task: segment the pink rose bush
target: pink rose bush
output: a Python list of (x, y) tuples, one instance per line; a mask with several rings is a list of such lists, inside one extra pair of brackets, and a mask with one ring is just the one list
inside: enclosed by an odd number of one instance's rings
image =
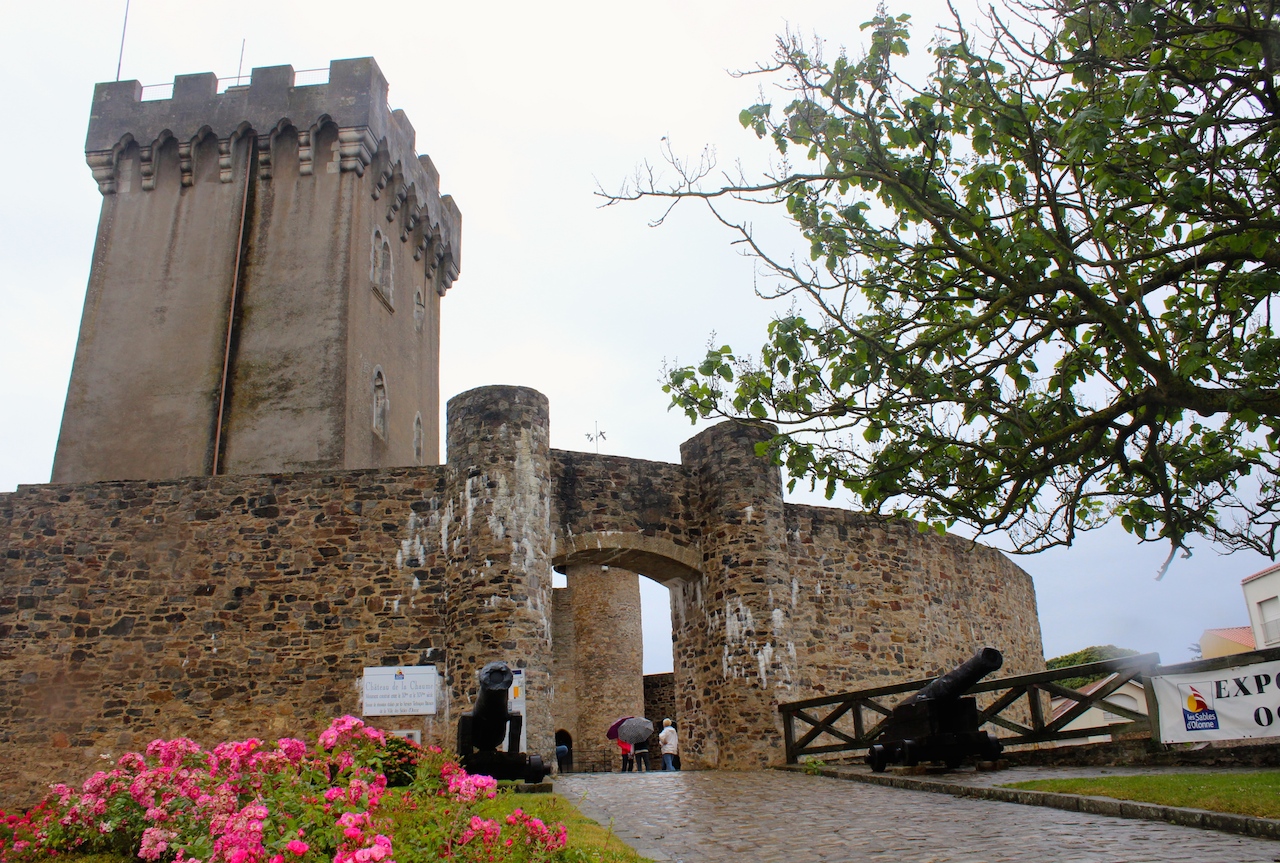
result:
[(526, 814), (518, 807), (506, 818), (507, 824), (514, 828), (515, 838), (508, 838), (506, 843), (511, 844), (521, 839), (526, 846), (556, 850), (566, 847), (567, 833), (564, 824), (558, 824), (553, 827), (547, 825), (541, 820)]
[(484, 798), (493, 799), (496, 795), (497, 783), (492, 777), (468, 774), (458, 765), (446, 762), (441, 771), (442, 778), (446, 781), (446, 791), (460, 802), (474, 802), (479, 799)]
[[(566, 860), (566, 831), (562, 824), (551, 827), (517, 809), (502, 818), (475, 808), (499, 806), (497, 784), (491, 777), (471, 775), (438, 746), (424, 749), (364, 724), (360, 719), (343, 715), (322, 732), (314, 749), (294, 738), (222, 742), (208, 750), (186, 738), (152, 741), (142, 753), (127, 753), (76, 787), (55, 784), (41, 803), (22, 815), (0, 815), (0, 863), (25, 863), (70, 853), (112, 852), (154, 863), (409, 863), (431, 860), (486, 861)], [(389, 773), (405, 791), (388, 792)]]

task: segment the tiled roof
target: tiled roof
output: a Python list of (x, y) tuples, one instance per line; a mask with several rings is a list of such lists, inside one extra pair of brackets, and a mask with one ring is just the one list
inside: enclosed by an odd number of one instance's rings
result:
[(1273, 573), (1280, 569), (1280, 564), (1276, 564), (1244, 578), (1241, 583), (1245, 584), (1263, 576)]
[[(1052, 711), (1050, 722), (1055, 720), (1079, 703), (1069, 698), (1055, 696), (1053, 700), (1059, 702)], [(1099, 680), (1090, 683), (1076, 690), (1087, 696), (1112, 681), (1117, 675), (1113, 673)], [(1136, 680), (1132, 680), (1132, 684), (1141, 688), (1142, 684)], [(1094, 705), (1105, 710), (1105, 705)]]
[(1232, 642), (1254, 649), (1256, 647), (1251, 626), (1238, 626), (1236, 627), (1205, 629), (1204, 634), (1211, 634)]

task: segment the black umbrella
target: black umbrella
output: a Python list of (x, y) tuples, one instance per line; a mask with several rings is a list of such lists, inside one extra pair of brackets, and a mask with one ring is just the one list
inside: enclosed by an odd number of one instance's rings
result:
[(618, 739), (618, 730), (622, 724), (633, 717), (628, 716), (626, 717), (622, 717), (614, 721), (606, 731), (606, 735), (607, 739), (614, 740)]
[(619, 724), (617, 730), (617, 738), (627, 743), (636, 745), (648, 740), (653, 731), (653, 723), (641, 717), (632, 717), (626, 719)]

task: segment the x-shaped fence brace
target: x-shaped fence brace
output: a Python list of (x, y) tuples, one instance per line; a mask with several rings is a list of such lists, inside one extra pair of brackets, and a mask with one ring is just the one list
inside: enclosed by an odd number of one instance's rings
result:
[[(1150, 653), (977, 683), (966, 695), (1004, 692), (979, 712), (980, 722), (993, 724), (1012, 734), (999, 735), (1005, 745), (1065, 740), (1102, 734), (1117, 735), (1152, 732), (1151, 717), (1107, 699), (1131, 680), (1149, 678), (1159, 666), (1159, 654)], [(794, 763), (802, 756), (869, 748), (884, 731), (893, 706), (876, 700), (917, 692), (934, 678), (920, 680), (778, 705), (783, 721), (787, 763)], [(1069, 729), (1065, 728), (1094, 706), (1130, 721), (1100, 727)], [(1082, 691), (1063, 686), (1059, 681), (1079, 677), (1094, 677), (1105, 674), (1106, 678)], [(1047, 700), (1055, 695), (1076, 703), (1046, 721)], [(1010, 718), (1016, 704), (1026, 697), (1030, 726)], [(834, 727), (846, 714), (851, 714), (853, 733)], [(836, 743), (814, 745), (823, 734), (835, 739)], [(798, 739), (795, 735), (797, 721), (809, 727)], [(868, 728), (863, 711), (878, 719)], [(825, 716), (817, 716), (814, 709), (831, 707)]]

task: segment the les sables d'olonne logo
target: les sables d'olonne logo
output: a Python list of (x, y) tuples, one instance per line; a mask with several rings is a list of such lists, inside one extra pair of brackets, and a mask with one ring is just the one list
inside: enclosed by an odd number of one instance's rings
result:
[(1213, 708), (1212, 695), (1208, 696), (1208, 701), (1195, 684), (1179, 684), (1178, 686), (1185, 726), (1188, 731), (1209, 730), (1219, 729), (1218, 716)]

